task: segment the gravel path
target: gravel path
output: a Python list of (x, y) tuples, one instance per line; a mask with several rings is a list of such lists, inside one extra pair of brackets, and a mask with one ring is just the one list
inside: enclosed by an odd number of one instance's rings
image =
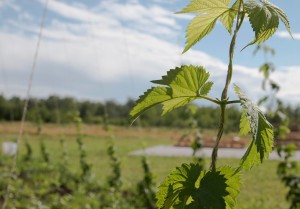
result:
[[(144, 155), (163, 156), (191, 156), (192, 154), (192, 148), (186, 147), (179, 147), (163, 145), (159, 145), (159, 146), (150, 147), (142, 150), (137, 150), (130, 153), (132, 155)], [(223, 148), (219, 148), (218, 156), (222, 158), (241, 158), (244, 154), (246, 150), (246, 149)], [(197, 152), (196, 154), (197, 156), (201, 156), (210, 157), (212, 150), (212, 148), (203, 148), (203, 149)], [(269, 159), (279, 159), (279, 158), (276, 152), (272, 152), (269, 157)], [(294, 157), (295, 160), (300, 160), (300, 151), (297, 151)]]

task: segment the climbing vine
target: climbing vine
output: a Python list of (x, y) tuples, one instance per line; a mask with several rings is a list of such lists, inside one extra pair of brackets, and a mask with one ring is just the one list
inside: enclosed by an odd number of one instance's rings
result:
[(274, 127), (274, 137), (277, 143), (276, 148), (278, 154), (281, 160), (277, 167), (277, 173), (282, 182), (289, 189), (286, 195), (286, 199), (290, 202), (290, 209), (296, 209), (300, 207), (300, 185), (299, 166), (297, 162), (293, 160), (293, 156), (294, 156), (297, 149), (296, 145), (292, 143), (283, 143), (287, 135), (290, 131), (289, 126), (289, 119), (286, 114), (283, 107), (283, 103), (277, 96), (281, 86), (270, 78), (271, 73), (275, 71), (275, 67), (273, 63), (267, 60), (267, 54), (275, 55), (275, 50), (271, 48), (266, 45), (258, 45), (255, 51), (255, 53), (260, 50), (264, 51), (265, 57), (265, 63), (258, 69), (264, 75), (264, 79), (262, 85), (263, 90), (270, 90), (269, 94), (265, 96), (259, 100), (259, 105), (264, 104), (266, 105), (268, 110), (267, 114), (272, 123)]
[[(248, 170), (255, 165), (259, 165), (267, 158), (272, 150), (274, 138), (273, 128), (263, 113), (253, 101), (235, 84), (234, 88), (239, 100), (229, 100), (228, 93), (233, 73), (233, 61), (236, 42), (240, 28), (243, 24), (244, 18), (248, 18), (255, 34), (254, 39), (247, 44), (243, 49), (251, 45), (261, 43), (267, 40), (276, 32), (280, 21), (285, 25), (287, 31), (291, 34), (289, 22), (285, 13), (278, 7), (266, 0), (257, 1), (253, 0), (246, 1), (242, 0), (191, 0), (190, 4), (177, 14), (192, 13), (196, 14), (188, 26), (186, 32), (186, 45), (183, 54), (212, 31), (218, 19), (232, 36), (229, 48), (229, 61), (227, 74), (223, 91), (218, 99), (210, 98), (209, 93), (213, 86), (213, 82), (209, 80), (210, 74), (203, 66), (185, 65), (170, 70), (159, 80), (151, 81), (157, 85), (146, 91), (139, 99), (130, 113), (132, 122), (146, 110), (158, 104), (162, 105), (162, 115), (196, 100), (206, 100), (218, 105), (221, 111), (218, 131), (215, 145), (212, 152), (210, 168), (206, 170), (197, 163), (183, 164), (168, 175), (159, 188), (157, 195), (157, 207), (165, 209), (172, 208), (198, 208), (229, 209), (235, 207), (241, 184), (240, 171)], [(219, 145), (224, 131), (226, 109), (228, 105), (237, 103), (241, 105), (242, 111), (240, 123), (240, 131), (241, 135), (252, 133), (252, 140), (238, 167), (234, 168), (229, 166), (218, 167), (217, 162)]]

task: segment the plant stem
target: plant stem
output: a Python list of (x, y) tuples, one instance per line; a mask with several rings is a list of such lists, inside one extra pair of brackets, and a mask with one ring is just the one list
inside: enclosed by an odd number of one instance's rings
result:
[[(228, 88), (231, 81), (233, 69), (233, 58), (237, 35), (244, 18), (244, 14), (241, 10), (243, 5), (243, 0), (240, 0), (239, 5), (236, 24), (234, 34), (231, 41), (229, 52), (229, 62), (226, 80), (225, 86), (222, 93), (221, 100), (222, 101), (226, 101), (220, 104), (221, 112), (219, 125), (218, 132), (215, 145), (212, 152), (212, 159), (210, 169), (213, 171), (217, 170), (216, 169), (216, 164), (219, 144), (223, 134), (225, 121), (226, 105), (228, 102)], [(237, 103), (232, 101), (229, 103)]]
[(221, 106), (220, 104), (221, 109), (221, 113), (219, 127), (216, 142), (212, 152), (212, 159), (210, 169), (213, 171), (217, 170), (216, 169), (216, 165), (218, 150), (219, 145), (220, 141), (221, 138), (224, 130), (225, 114), (226, 104), (222, 104)]
[(198, 98), (201, 98), (209, 101), (219, 105), (221, 104), (220, 101), (214, 99), (204, 96), (198, 96)]

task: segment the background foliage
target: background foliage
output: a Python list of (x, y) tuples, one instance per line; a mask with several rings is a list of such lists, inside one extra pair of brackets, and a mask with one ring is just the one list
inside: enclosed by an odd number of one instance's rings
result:
[[(135, 102), (130, 99), (123, 105), (113, 101), (102, 102), (82, 101), (69, 97), (62, 98), (57, 96), (50, 96), (46, 99), (31, 99), (30, 101), (28, 113), (28, 120), (37, 124), (40, 123), (72, 123), (74, 113), (78, 113), (84, 123), (93, 124), (105, 123), (105, 111), (110, 124), (115, 125), (129, 125), (128, 117), (130, 109), (134, 106)], [(153, 127), (157, 126), (172, 127), (181, 127), (179, 128), (189, 127), (189, 117), (186, 108), (180, 108), (175, 111), (168, 113), (163, 117), (160, 117), (161, 113), (161, 109), (159, 106), (155, 106), (144, 113), (133, 125), (139, 125), (143, 127)], [(23, 100), (17, 97), (7, 98), (0, 96), (0, 121), (20, 121), (23, 105)], [(198, 106), (193, 117), (197, 122), (199, 127), (205, 129), (215, 129), (218, 124), (218, 118), (220, 111), (218, 107), (210, 106)], [(240, 116), (240, 108), (233, 106), (227, 109), (227, 122), (225, 125), (225, 130), (232, 131), (238, 131)], [(290, 119), (290, 124), (300, 124), (300, 104), (296, 106), (284, 105), (283, 103), (283, 108)]]

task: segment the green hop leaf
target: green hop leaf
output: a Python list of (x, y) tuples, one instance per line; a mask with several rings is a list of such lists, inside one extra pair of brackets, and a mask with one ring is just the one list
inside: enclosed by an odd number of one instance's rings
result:
[(278, 7), (272, 4), (266, 0), (260, 0), (261, 3), (257, 3), (257, 2), (253, 0), (250, 0), (245, 3), (244, 7), (247, 14), (248, 14), (249, 20), (253, 29), (255, 33), (255, 39), (246, 46), (244, 48), (248, 47), (249, 45), (262, 43), (268, 39), (275, 33), (278, 28), (279, 24), (279, 19), (283, 22), (287, 30), (290, 34), (292, 37), (291, 33), (289, 21), (285, 13)]
[(268, 101), (269, 97), (268, 95), (266, 96), (265, 96), (258, 101), (257, 105), (260, 106), (264, 103)]
[(219, 168), (215, 171), (204, 171), (200, 165), (196, 164), (184, 164), (180, 167), (177, 167), (165, 180), (161, 185), (157, 194), (157, 207), (160, 209), (168, 209), (170, 208), (181, 209), (185, 208), (190, 209), (204, 209), (208, 208), (229, 209), (233, 209), (236, 204), (236, 198), (239, 194), (239, 189), (241, 185), (239, 173), (229, 167), (223, 167)]
[[(270, 152), (272, 152), (274, 135), (273, 132), (273, 128), (259, 108), (243, 93), (238, 86), (235, 86), (235, 90), (241, 102), (241, 106), (243, 110), (243, 112), (240, 125), (242, 134), (246, 134), (250, 131), (253, 136), (252, 142), (251, 143), (242, 159), (241, 166), (246, 169), (250, 169), (254, 165), (260, 164), (265, 159), (268, 157)], [(250, 129), (248, 128), (250, 124)]]
[(207, 95), (210, 91), (213, 85), (213, 82), (208, 82), (206, 83), (202, 86), (202, 87), (200, 91), (200, 95), (204, 96), (208, 96)]
[(146, 110), (158, 104), (163, 104), (163, 114), (164, 114), (189, 103), (198, 98), (202, 98), (206, 96), (209, 92), (213, 84), (212, 82), (208, 82), (209, 74), (203, 67), (193, 66), (181, 66), (183, 67), (178, 67), (169, 71), (166, 76), (163, 76), (161, 80), (152, 81), (153, 83), (160, 84), (166, 86), (160, 86), (151, 88), (140, 97), (135, 106), (130, 113), (132, 122), (133, 121)]
[(136, 101), (137, 105), (131, 110), (130, 114), (132, 118), (130, 119), (133, 121), (141, 114), (148, 109), (158, 104), (171, 99), (172, 98), (171, 95), (170, 89), (166, 87), (152, 87), (152, 88), (147, 90), (142, 96), (140, 96), (139, 100)]
[(230, 8), (225, 12), (221, 15), (220, 20), (227, 30), (228, 30), (229, 34), (232, 34), (232, 30), (233, 24), (237, 14), (239, 7), (239, 5), (240, 1), (238, 0), (232, 5), (232, 7)]
[(243, 111), (242, 112), (242, 116), (240, 122), (240, 136), (246, 136), (251, 130), (250, 123), (247, 117), (247, 114), (245, 110)]
[(241, 1), (237, 0), (232, 7), (228, 7), (231, 1), (232, 0), (192, 0), (188, 6), (178, 13), (197, 13), (198, 15), (192, 20), (187, 28), (186, 41), (186, 46), (183, 53), (190, 49), (194, 45), (212, 31), (216, 23), (219, 18), (222, 23), (226, 28), (231, 35), (233, 23), (238, 11), (238, 3)]
[(269, 78), (270, 72), (274, 72), (275, 71), (275, 67), (274, 67), (273, 63), (267, 63), (263, 64), (259, 69), (259, 72), (262, 72), (264, 74), (264, 78)]
[(200, 176), (203, 167), (198, 164), (182, 164), (181, 167), (177, 167), (174, 171), (169, 174), (164, 181), (159, 187), (159, 191), (158, 191), (156, 196), (158, 200), (156, 204), (158, 208), (162, 208), (165, 209), (170, 208), (174, 205), (178, 205), (182, 202), (185, 203), (192, 194), (194, 192), (196, 183)]

